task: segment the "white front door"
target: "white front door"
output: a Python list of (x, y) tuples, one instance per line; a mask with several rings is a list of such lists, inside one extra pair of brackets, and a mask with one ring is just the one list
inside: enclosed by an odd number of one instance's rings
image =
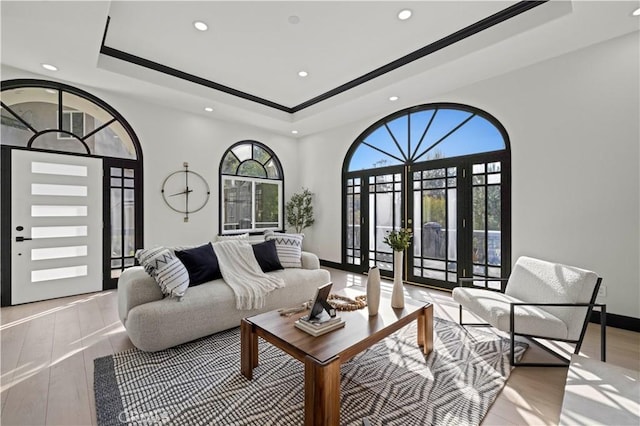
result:
[(13, 149), (12, 154), (11, 171), (12, 181), (11, 195), (12, 235), (11, 256), (12, 262), (11, 305), (102, 290), (103, 273), (102, 268), (102, 230), (103, 226), (102, 183), (103, 168), (102, 159)]

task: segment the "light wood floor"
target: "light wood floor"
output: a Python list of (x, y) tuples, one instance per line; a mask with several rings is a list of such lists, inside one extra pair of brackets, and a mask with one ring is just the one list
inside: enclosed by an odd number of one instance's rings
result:
[[(117, 315), (117, 291), (108, 291), (4, 308), (0, 309), (1, 377), (1, 425), (96, 425), (95, 404), (93, 390), (93, 359), (133, 347)], [(554, 425), (558, 422), (567, 370), (563, 368), (523, 368), (514, 369), (505, 387), (485, 418), (483, 425)], [(640, 369), (640, 334), (608, 327), (608, 363), (636, 370)], [(436, 316), (458, 322), (457, 304), (452, 301), (449, 293), (406, 285), (407, 296), (434, 302)], [(365, 286), (366, 277), (330, 269), (335, 288), (346, 286)], [(591, 324), (583, 348), (582, 355), (599, 358), (599, 328)], [(543, 352), (531, 346), (525, 355), (530, 359), (543, 359)], [(383, 292), (390, 292), (390, 283), (383, 283)]]

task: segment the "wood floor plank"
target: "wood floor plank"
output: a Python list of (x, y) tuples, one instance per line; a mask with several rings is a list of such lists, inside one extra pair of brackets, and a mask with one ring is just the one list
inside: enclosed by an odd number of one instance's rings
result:
[[(94, 359), (113, 354), (113, 349), (107, 334), (107, 329), (100, 313), (100, 308), (95, 298), (90, 298), (78, 306), (79, 319), (81, 324), (82, 343), (84, 348), (83, 353), (86, 383), (86, 387), (89, 395), (89, 409), (91, 416), (91, 424), (96, 424), (95, 397), (93, 386), (94, 384)], [(114, 297), (114, 295), (109, 295), (106, 297)]]
[(2, 384), (7, 388), (6, 400), (2, 412), (2, 424), (32, 424), (37, 425), (44, 424), (46, 417), (49, 380), (49, 366), (51, 359), (54, 331), (54, 319), (52, 314), (46, 314), (29, 321), (24, 340), (16, 368), (10, 382)]
[[(0, 420), (2, 425), (39, 425), (48, 424), (73, 425), (96, 424), (95, 405), (93, 386), (94, 359), (133, 347), (117, 315), (117, 291), (108, 291), (16, 306), (0, 309), (0, 320), (3, 328), (0, 337), (2, 384), (2, 412)], [(485, 417), (482, 425), (554, 425), (558, 423), (567, 369), (561, 368), (522, 368), (513, 369), (506, 385)], [(607, 356), (609, 363), (640, 371), (640, 333), (608, 327), (607, 332)], [(435, 316), (458, 322), (458, 306), (447, 292), (405, 285), (406, 294), (420, 300), (429, 300), (435, 304)], [(598, 359), (599, 355), (599, 326), (590, 323), (581, 354)], [(364, 290), (366, 277), (330, 269), (335, 288), (358, 285)], [(527, 352), (528, 357), (544, 356), (544, 352), (532, 346)]]
[(46, 425), (88, 425), (92, 423), (92, 413), (90, 407), (84, 356), (82, 352), (77, 352), (72, 355), (61, 359), (51, 366), (50, 381), (48, 395)]

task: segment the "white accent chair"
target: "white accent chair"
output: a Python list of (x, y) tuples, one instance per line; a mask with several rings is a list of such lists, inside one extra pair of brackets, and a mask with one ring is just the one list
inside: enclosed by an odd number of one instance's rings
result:
[[(502, 331), (510, 333), (511, 346), (510, 351), (511, 366), (553, 366), (566, 367), (571, 361), (536, 340), (541, 339), (575, 343), (575, 354), (579, 353), (589, 320), (594, 307), (600, 308), (601, 338), (601, 360), (606, 361), (606, 305), (595, 303), (601, 282), (601, 278), (591, 271), (523, 256), (518, 259), (508, 279), (488, 278), (460, 278), (460, 286), (453, 289), (452, 298), (460, 304), (460, 325), (492, 326)], [(515, 363), (514, 354), (515, 336), (525, 337), (559, 359), (561, 363), (543, 363), (523, 362)], [(463, 323), (462, 318), (463, 307), (487, 323)], [(501, 282), (500, 290), (490, 288), (488, 282)]]

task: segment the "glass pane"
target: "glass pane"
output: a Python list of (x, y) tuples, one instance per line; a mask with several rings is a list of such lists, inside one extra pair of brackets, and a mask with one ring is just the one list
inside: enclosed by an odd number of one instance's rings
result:
[(446, 191), (448, 196), (447, 201), (447, 207), (448, 215), (447, 219), (448, 223), (448, 249), (447, 258), (452, 261), (457, 261), (457, 191), (454, 189), (450, 189)]
[(72, 136), (55, 132), (50, 132), (41, 134), (34, 139), (31, 146), (34, 148), (53, 150), (72, 153), (87, 154), (87, 147), (78, 139)]
[(35, 184), (31, 184), (31, 195), (69, 196), (87, 197), (87, 187), (78, 185), (67, 185), (45, 184), (37, 184), (33, 183)]
[(53, 238), (76, 237), (87, 236), (87, 226), (52, 226), (48, 227), (32, 227), (31, 232), (31, 238), (35, 239), (44, 238)]
[(494, 162), (492, 163), (488, 163), (487, 166), (487, 172), (491, 173), (500, 172), (501, 170), (501, 163), (499, 162)]
[[(36, 88), (18, 88), (20, 89), (2, 90), (2, 101), (6, 105), (24, 121), (38, 131), (58, 128), (58, 91), (52, 89)], [(56, 133), (50, 133), (49, 139), (55, 143), (56, 137)]]
[[(435, 110), (426, 110), (411, 114), (410, 127), (410, 138), (412, 154), (415, 151), (426, 129), (429, 122), (434, 114)], [(423, 143), (419, 148), (426, 148)]]
[(26, 147), (29, 140), (34, 133), (23, 123), (10, 113), (5, 107), (0, 110), (1, 114), (1, 124), (0, 143), (5, 145), (20, 146)]
[(363, 140), (368, 143), (368, 144), (379, 149), (387, 154), (392, 155), (400, 159), (404, 158), (403, 157), (386, 127), (383, 125), (375, 130)]
[(422, 201), (422, 208), (423, 214), (422, 221), (423, 225), (422, 230), (422, 253), (423, 257), (429, 257), (443, 259), (445, 258), (446, 239), (446, 202), (444, 190), (429, 190), (423, 192)]
[[(419, 151), (418, 157), (426, 154), (425, 158), (430, 159), (443, 158), (447, 156), (440, 146), (441, 142), (433, 148), (427, 154), (425, 150), (437, 142), (473, 114), (471, 112), (452, 109), (440, 109), (437, 113)], [(453, 135), (452, 134), (445, 139), (445, 141)]]
[(237, 168), (240, 163), (234, 155), (234, 154), (230, 152), (226, 154), (223, 162), (222, 167), (221, 173), (225, 174), (234, 175), (237, 173)]
[(353, 198), (354, 198), (353, 204), (354, 214), (354, 228), (353, 243), (353, 247), (360, 249), (361, 239), (361, 230), (360, 225), (361, 221), (360, 200), (360, 195), (356, 194)]
[(268, 178), (273, 179), (279, 179), (281, 178), (279, 170), (274, 159), (271, 159), (265, 166), (267, 173)]
[(475, 175), (477, 176), (473, 176), (473, 185), (483, 185), (485, 182), (485, 176), (483, 175)]
[(258, 145), (253, 145), (253, 159), (257, 161), (262, 164), (265, 164), (271, 157), (269, 153)]
[[(63, 91), (63, 106), (65, 111), (80, 111), (86, 113), (88, 119), (86, 123), (91, 125), (87, 126), (86, 132), (88, 133), (94, 129), (94, 120), (97, 120), (100, 124), (105, 123), (113, 119), (114, 117), (101, 107), (89, 100), (73, 94)], [(77, 120), (77, 118), (73, 116), (72, 120)]]
[(35, 261), (40, 260), (55, 259), (66, 258), (81, 257), (87, 255), (87, 245), (81, 246), (58, 247), (44, 248), (37, 248), (31, 250), (31, 260)]
[(88, 168), (84, 166), (57, 163), (35, 162), (35, 161), (31, 163), (31, 173), (44, 174), (58, 175), (67, 176), (75, 176), (86, 177), (88, 173)]
[(110, 170), (110, 175), (114, 177), (118, 177), (122, 176), (122, 170), (121, 168), (111, 167)]
[(223, 191), (223, 230), (239, 230), (252, 229), (252, 182), (235, 179), (225, 179)]
[[(71, 116), (70, 112), (66, 111), (64, 111), (62, 117), (62, 130), (64, 130), (68, 132), (71, 132)], [(60, 137), (68, 137), (68, 135), (60, 135)], [(82, 136), (84, 135), (80, 135), (78, 136)]]
[(31, 205), (31, 217), (83, 217), (87, 216), (87, 206), (59, 205)]
[(111, 257), (119, 257), (123, 255), (122, 250), (122, 189), (112, 187), (110, 195), (111, 225)]
[[(96, 133), (87, 138), (86, 142), (94, 154), (99, 155), (119, 158), (136, 159), (136, 154), (135, 147), (133, 142), (129, 135), (124, 128), (119, 122), (114, 122), (107, 127), (102, 129)], [(85, 114), (85, 122), (90, 122), (87, 126), (87, 133), (103, 125), (102, 122)]]
[(85, 133), (84, 118), (84, 114), (81, 112), (74, 112), (70, 114), (71, 120), (71, 132), (75, 135), (80, 137), (84, 137)]
[(243, 176), (252, 177), (267, 178), (267, 173), (264, 167), (259, 163), (253, 160), (248, 160), (242, 163), (241, 163), (237, 170), (237, 174)]
[(365, 145), (360, 145), (353, 154), (349, 166), (349, 171), (365, 170), (394, 165), (399, 165), (403, 163), (394, 158), (373, 149)]
[(233, 148), (232, 151), (241, 163), (242, 162), (248, 160), (252, 158), (252, 144), (242, 144)]
[(384, 244), (383, 239), (387, 234), (387, 233), (393, 229), (393, 221), (394, 201), (392, 193), (380, 193), (376, 195), (375, 213), (376, 211), (376, 229), (374, 239), (376, 243), (375, 248), (377, 251), (390, 252), (392, 251), (388, 245)]
[(485, 253), (485, 233), (486, 225), (485, 221), (486, 217), (485, 213), (485, 187), (473, 187), (473, 242), (472, 244), (473, 250), (472, 254), (474, 263), (484, 263), (486, 258)]
[(500, 186), (491, 186), (487, 188), (487, 216), (488, 242), (488, 263), (492, 265), (501, 265), (501, 209)]
[(121, 187), (122, 185), (122, 178), (112, 178), (111, 177), (110, 182), (111, 187)]
[(77, 266), (40, 270), (36, 270), (31, 272), (31, 282), (38, 282), (77, 277), (87, 275), (87, 265), (81, 265)]
[(496, 127), (485, 119), (476, 115), (464, 125), (449, 136), (435, 147), (434, 149), (442, 153), (443, 157), (449, 158), (453, 157), (500, 150), (505, 149), (505, 143), (500, 133)]
[(126, 168), (128, 169), (124, 169), (124, 176), (130, 178), (134, 178), (134, 169), (130, 169)]
[(473, 167), (473, 174), (483, 174), (485, 171), (485, 164), (474, 164)]
[(264, 228), (278, 228), (280, 224), (279, 215), (280, 198), (279, 191), (280, 185), (272, 183), (255, 182), (255, 228), (261, 229)]
[(410, 156), (408, 144), (409, 140), (408, 129), (408, 115), (404, 115), (387, 123), (387, 125), (396, 141), (400, 146), (407, 159)]
[(133, 189), (125, 189), (124, 192), (125, 196), (124, 201), (124, 256), (133, 256), (135, 253), (135, 198)]

